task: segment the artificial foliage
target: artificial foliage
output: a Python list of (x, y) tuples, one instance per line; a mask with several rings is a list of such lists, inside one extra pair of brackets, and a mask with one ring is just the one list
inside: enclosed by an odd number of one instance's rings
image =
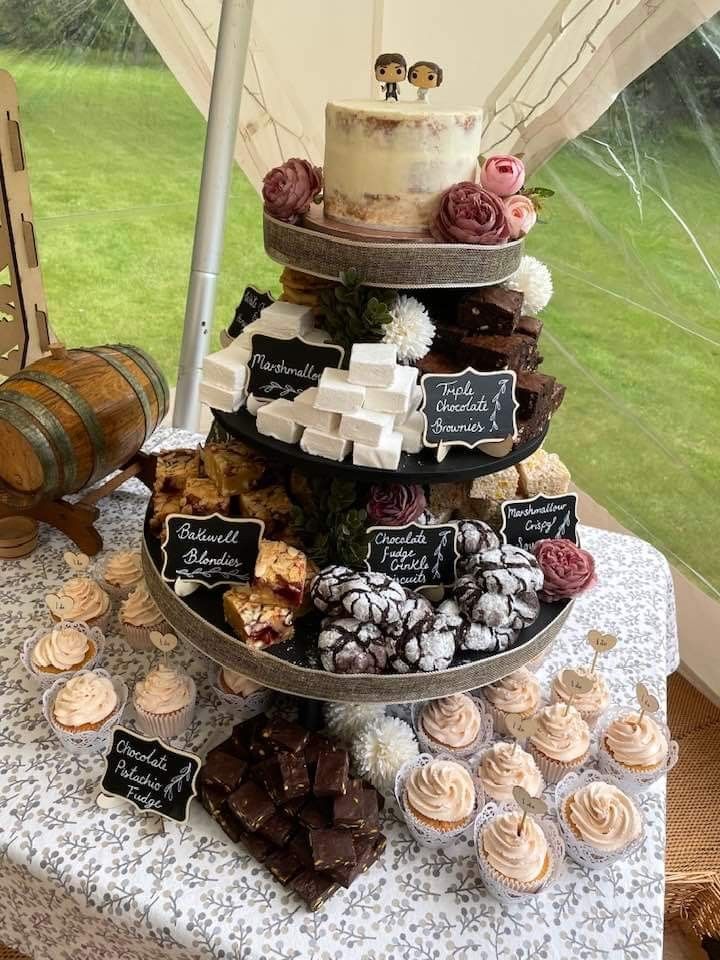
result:
[(314, 477), (309, 480), (311, 496), (302, 505), (294, 508), (293, 524), (311, 559), (320, 566), (332, 563), (338, 563), (352, 567), (363, 567), (367, 554), (367, 536), (368, 516), (356, 484), (351, 481), (336, 479), (330, 481), (321, 477)]
[(363, 286), (360, 276), (356, 270), (352, 269), (341, 273), (341, 283), (320, 291), (320, 300), (324, 317), (324, 324), (332, 342), (344, 347), (348, 359), (352, 344), (360, 342), (378, 342), (383, 339), (386, 327), (392, 320), (390, 309), (396, 298), (396, 292)]

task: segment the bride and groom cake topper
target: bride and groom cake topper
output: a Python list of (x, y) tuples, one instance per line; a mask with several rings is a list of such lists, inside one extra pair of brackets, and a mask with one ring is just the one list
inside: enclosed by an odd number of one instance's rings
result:
[(427, 98), (428, 91), (441, 85), (443, 78), (442, 68), (436, 63), (429, 61), (417, 61), (408, 69), (406, 61), (402, 54), (396, 53), (383, 53), (378, 56), (374, 64), (375, 77), (381, 84), (381, 88), (385, 95), (385, 100), (398, 100), (398, 88), (400, 83), (407, 79), (417, 90), (417, 99), (424, 102)]

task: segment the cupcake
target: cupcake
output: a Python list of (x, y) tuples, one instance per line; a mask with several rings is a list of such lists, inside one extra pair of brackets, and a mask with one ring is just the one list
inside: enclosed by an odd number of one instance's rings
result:
[[(453, 759), (435, 757), (426, 762), (415, 763), (407, 778), (404, 789), (404, 811), (421, 827), (430, 828), (430, 839), (433, 833), (444, 835), (460, 832), (469, 825), (476, 807), (476, 789), (471, 774), (464, 765)], [(421, 755), (420, 760), (427, 759), (427, 755)]]
[(555, 676), (551, 684), (551, 703), (567, 703), (572, 697), (573, 705), (592, 730), (602, 715), (606, 711), (610, 701), (610, 694), (606, 683), (602, 675), (598, 672), (592, 672), (589, 667), (578, 667), (573, 670), (582, 677), (590, 677), (594, 685), (585, 693), (572, 693), (565, 684), (562, 670)]
[(500, 810), (484, 823), (478, 832), (476, 848), (483, 879), (487, 876), (501, 888), (515, 894), (530, 894), (538, 892), (551, 877), (554, 865), (554, 856), (545, 833), (538, 822), (531, 816), (526, 817), (521, 832), (520, 827), (523, 816), (522, 810)]
[(598, 748), (598, 763), (600, 771), (621, 781), (624, 788), (634, 792), (653, 783), (675, 765), (678, 751), (677, 743), (671, 740), (669, 729), (646, 713), (640, 718), (637, 708), (625, 708), (615, 713), (600, 734)]
[(64, 621), (54, 626), (49, 632), (45, 630), (33, 639), (29, 652), (28, 663), (32, 672), (43, 675), (49, 680), (63, 674), (77, 672), (96, 662), (102, 637), (101, 632), (95, 628), (89, 628), (86, 624)]
[(150, 595), (144, 582), (141, 582), (120, 605), (119, 616), (121, 630), (132, 648), (138, 651), (146, 651), (154, 649), (149, 635), (155, 631), (163, 632), (167, 625), (159, 609)]
[(557, 703), (543, 708), (536, 716), (538, 726), (536, 732), (529, 738), (528, 749), (535, 759), (540, 771), (548, 783), (556, 783), (567, 773), (578, 769), (589, 760), (590, 752), (590, 731), (587, 725), (573, 705)]
[(480, 744), (491, 736), (492, 730), (488, 722), (484, 722), (483, 712), (474, 699), (466, 694), (457, 694), (427, 702), (414, 713), (414, 725), (422, 749), (432, 753), (438, 753), (442, 751), (462, 757), (469, 756), (477, 750)]
[(106, 749), (111, 729), (118, 721), (126, 704), (127, 690), (121, 680), (112, 680), (104, 670), (79, 672), (67, 679), (59, 679), (43, 694), (43, 707), (45, 715), (59, 741), (68, 752), (75, 754), (98, 753)]
[[(89, 578), (83, 577), (69, 579), (62, 587), (61, 594), (72, 599), (73, 605), (71, 613), (73, 620), (84, 622), (90, 627), (98, 627), (102, 632), (106, 631), (109, 624), (112, 610), (111, 600), (109, 596), (97, 582)], [(51, 613), (54, 622), (60, 622), (60, 618)]]
[(247, 719), (265, 712), (271, 692), (268, 688), (254, 682), (242, 674), (217, 665), (213, 664), (210, 670), (210, 678), (211, 684), (221, 702), (233, 709), (236, 714), (240, 714), (242, 719)]
[(111, 552), (104, 562), (102, 569), (102, 576), (103, 586), (106, 591), (113, 599), (124, 600), (143, 580), (143, 574), (140, 555), (137, 551), (127, 550)]
[(476, 775), (487, 797), (498, 802), (511, 802), (513, 798), (513, 790), (515, 786), (521, 786), (533, 797), (539, 797), (545, 788), (544, 780), (533, 757), (515, 743), (502, 741), (495, 743), (482, 753), (476, 771)]
[(481, 688), (481, 693), (487, 705), (496, 732), (506, 736), (509, 732), (505, 724), (505, 716), (510, 713), (523, 717), (533, 716), (540, 708), (541, 704), (540, 684), (536, 677), (527, 669), (523, 667), (499, 681)]
[(191, 677), (161, 662), (150, 670), (145, 678), (136, 683), (133, 694), (133, 702), (140, 730), (149, 736), (156, 736), (167, 740), (179, 736), (188, 726), (192, 719), (195, 707), (196, 691), (194, 682)]
[(559, 821), (569, 856), (581, 865), (590, 866), (606, 865), (632, 853), (642, 842), (644, 835), (643, 818), (634, 801), (616, 785), (604, 781), (596, 771), (589, 771), (579, 777), (572, 775), (558, 785), (556, 794)]

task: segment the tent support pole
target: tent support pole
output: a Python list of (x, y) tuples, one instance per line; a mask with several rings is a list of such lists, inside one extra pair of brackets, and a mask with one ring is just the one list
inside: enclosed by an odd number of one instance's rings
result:
[(232, 175), (239, 114), (253, 9), (253, 0), (223, 0), (219, 25), (193, 248), (173, 417), (173, 426), (196, 431), (199, 420), (199, 404), (198, 395), (203, 360), (208, 348), (216, 299), (217, 282), (222, 254), (228, 201)]

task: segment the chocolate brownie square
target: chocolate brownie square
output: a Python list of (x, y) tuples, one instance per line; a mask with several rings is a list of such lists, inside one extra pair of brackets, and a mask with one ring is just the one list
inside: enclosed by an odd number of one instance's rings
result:
[(529, 419), (534, 415), (536, 408), (549, 410), (554, 387), (556, 382), (553, 377), (537, 372), (523, 372), (518, 375), (516, 387), (516, 397), (518, 404), (517, 417), (521, 420)]
[(539, 318), (528, 316), (521, 316), (515, 328), (515, 332), (529, 336), (537, 341), (542, 333), (544, 322)]
[(530, 337), (520, 334), (514, 334), (508, 337), (488, 335), (465, 336), (460, 343), (459, 348), (466, 357), (469, 364), (480, 372), (511, 369), (517, 372), (535, 370), (540, 361), (537, 351), (537, 342)]
[(321, 829), (311, 831), (310, 838), (314, 867), (319, 870), (328, 870), (338, 866), (352, 866), (357, 862), (351, 834), (347, 831), (339, 829)]
[(446, 353), (436, 350), (432, 350), (417, 362), (420, 370), (421, 374), (450, 374), (458, 372), (463, 368), (460, 362), (453, 359)]
[(252, 781), (248, 781), (235, 790), (228, 798), (228, 806), (232, 812), (248, 830), (255, 831), (275, 813), (275, 805), (265, 789)]
[(520, 318), (524, 298), (523, 293), (496, 286), (478, 288), (467, 294), (459, 304), (457, 316), (457, 324), (474, 332), (503, 335), (509, 335), (513, 333), (517, 322)]
[(317, 797), (331, 797), (345, 793), (348, 786), (349, 761), (347, 751), (324, 750), (319, 753), (314, 778), (313, 790)]

